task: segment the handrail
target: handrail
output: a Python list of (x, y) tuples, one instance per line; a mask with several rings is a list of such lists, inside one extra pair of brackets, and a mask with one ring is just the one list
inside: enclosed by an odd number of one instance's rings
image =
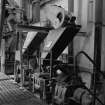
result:
[(104, 79), (105, 78), (105, 74), (100, 70), (96, 68), (98, 68), (96, 64), (92, 58), (85, 52), (84, 51), (80, 51), (80, 53), (79, 51), (75, 57), (76, 64), (77, 62), (77, 57), (81, 54), (85, 55), (86, 59), (87, 57), (89, 61), (95, 66), (97, 71), (102, 75), (103, 75)]
[[(94, 63), (94, 59), (93, 61), (92, 59), (86, 52), (82, 51), (80, 51), (80, 53), (79, 51), (75, 57), (75, 63), (77, 67), (77, 57), (81, 54), (85, 55), (86, 59), (87, 57), (88, 59), (96, 68), (96, 72), (97, 71), (102, 75), (103, 75), (104, 79), (105, 78), (105, 74), (103, 74), (103, 72), (101, 70), (97, 69), (98, 68), (95, 62)], [(91, 89), (88, 89), (84, 84), (84, 88), (93, 96), (94, 96), (95, 99), (100, 103), (102, 104), (100, 105), (104, 105), (102, 101), (96, 96), (95, 95), (94, 93), (89, 90)]]

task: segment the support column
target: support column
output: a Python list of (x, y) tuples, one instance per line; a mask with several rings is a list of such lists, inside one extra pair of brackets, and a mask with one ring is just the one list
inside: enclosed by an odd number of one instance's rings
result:
[(5, 39), (2, 39), (3, 34), (2, 36), (3, 27), (5, 18), (5, 1), (7, 0), (1, 0), (1, 6), (0, 10), (1, 8), (0, 13), (0, 37), (1, 51), (1, 72), (5, 73)]
[(21, 79), (21, 87), (23, 87), (24, 83), (24, 74), (22, 65), (23, 61), (22, 52), (22, 34), (23, 33), (19, 32), (19, 43), (20, 55), (20, 67)]
[(101, 50), (102, 36), (102, 26), (103, 22), (102, 19), (103, 21), (102, 15), (103, 17), (103, 10), (102, 12), (103, 8), (103, 0), (95, 0), (95, 29), (94, 36), (95, 34), (94, 39), (94, 59), (96, 66), (97, 64), (97, 69), (94, 64), (93, 73), (93, 87), (94, 91), (93, 104), (94, 105), (96, 104), (96, 98), (95, 100), (96, 92), (96, 84), (99, 79), (98, 77), (99, 77), (97, 70), (101, 70)]
[(19, 77), (18, 76), (18, 70), (17, 65), (18, 67), (18, 61), (20, 61), (20, 59), (19, 54), (20, 56), (19, 47), (19, 32), (15, 33), (17, 34), (16, 38), (17, 36), (16, 44), (15, 49), (16, 47), (15, 52), (15, 58), (14, 71), (14, 80), (16, 83)]
[(94, 40), (94, 59), (95, 63), (97, 66), (98, 70), (102, 69), (101, 68), (101, 50), (102, 36), (102, 31), (103, 17), (103, 0), (95, 0), (95, 30), (94, 35), (95, 33)]
[(4, 73), (5, 73), (5, 39), (2, 39), (1, 42), (1, 72)]
[[(74, 56), (73, 53), (73, 42), (69, 44), (68, 47), (68, 63), (73, 64), (74, 63), (73, 56)], [(74, 10), (74, 0), (68, 0), (68, 12), (71, 13), (72, 12), (73, 14)]]
[[(1, 0), (1, 8), (0, 8), (1, 10), (0, 10), (0, 41), (2, 37), (3, 25), (4, 25), (4, 19), (5, 19), (5, 2), (6, 0)], [(0, 42), (1, 42), (1, 41)]]

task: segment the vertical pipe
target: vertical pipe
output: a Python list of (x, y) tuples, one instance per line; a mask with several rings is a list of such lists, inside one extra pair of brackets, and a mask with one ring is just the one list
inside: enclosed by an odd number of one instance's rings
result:
[(1, 42), (1, 72), (4, 73), (5, 73), (5, 39), (2, 39)]
[(38, 57), (39, 61), (39, 69), (41, 73), (41, 50), (39, 48), (39, 59)]
[[(73, 63), (74, 61), (73, 58), (74, 60), (73, 55), (74, 57), (73, 52), (74, 54), (73, 49), (73, 42), (69, 44), (68, 47), (68, 63), (74, 64)], [(68, 0), (68, 12), (71, 13), (72, 12), (73, 14), (74, 10), (74, 0)]]
[(16, 43), (15, 54), (15, 58), (14, 71), (14, 81), (16, 82), (18, 80), (18, 76), (17, 63), (17, 59), (16, 55), (17, 57), (17, 52), (19, 49), (19, 32), (16, 32), (17, 36), (15, 37), (17, 38)]
[(52, 53), (52, 49), (50, 52), (50, 80), (52, 78), (53, 74), (52, 65), (53, 67), (53, 60), (52, 55), (53, 57)]
[[(21, 81), (21, 87), (23, 87), (24, 83), (24, 73), (22, 65), (23, 63), (22, 50), (22, 32), (18, 32), (19, 36), (18, 35), (19, 39), (19, 43), (20, 55), (20, 67)], [(20, 0), (19, 2), (21, 10), (22, 9), (24, 8), (24, 4), (25, 0)], [(19, 17), (23, 22), (23, 13), (21, 13), (20, 12)], [(21, 18), (22, 16), (22, 20)]]
[(31, 10), (32, 12), (31, 5), (31, 0), (23, 0), (23, 2), (24, 14), (30, 22), (31, 19), (32, 21)]
[(68, 12), (73, 12), (74, 10), (74, 0), (68, 0)]
[(1, 9), (0, 7), (1, 11), (0, 9), (1, 13), (0, 16), (1, 14), (0, 19), (0, 39), (1, 41), (3, 28), (5, 17), (5, 1), (7, 0), (1, 0)]
[(23, 33), (19, 32), (19, 43), (20, 47), (19, 45), (20, 49), (20, 67), (21, 79), (21, 87), (23, 87), (24, 83), (24, 74), (22, 66), (22, 34)]
[(40, 20), (40, 1), (38, 0), (34, 2), (33, 1), (32, 8), (32, 19), (34, 23), (37, 22), (41, 21)]
[(5, 19), (5, 1), (7, 0), (1, 0), (1, 6), (0, 10), (1, 8), (0, 12), (1, 10), (0, 15), (0, 39), (1, 53), (1, 72), (3, 72), (4, 74), (5, 70), (5, 64), (4, 66), (5, 62), (5, 39), (2, 39), (3, 34), (2, 36), (3, 27)]
[[(94, 59), (96, 66), (97, 64), (97, 69), (100, 70), (101, 68), (101, 48), (102, 34), (102, 18), (103, 12), (102, 14), (103, 4), (103, 0), (95, 0), (95, 30), (94, 35), (95, 33), (94, 40)], [(93, 101), (93, 105), (95, 105), (96, 101), (95, 99), (96, 93), (96, 82), (99, 78), (98, 77), (100, 76), (96, 75), (99, 73), (96, 72), (96, 68), (94, 64), (93, 71), (93, 84), (94, 94)]]

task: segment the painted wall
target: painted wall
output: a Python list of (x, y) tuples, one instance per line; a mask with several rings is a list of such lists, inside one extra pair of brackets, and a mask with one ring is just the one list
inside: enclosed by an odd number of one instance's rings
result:
[[(77, 23), (82, 25), (82, 27), (80, 31), (74, 39), (74, 52), (75, 56), (79, 51), (85, 51), (93, 60), (94, 50), (94, 13), (93, 15), (94, 11), (94, 2), (91, 0), (74, 0), (74, 14), (77, 18)], [(91, 73), (93, 66), (83, 55), (80, 55), (78, 58), (79, 67), (80, 66), (84, 68), (88, 68), (85, 70), (90, 70)]]
[[(74, 13), (77, 17), (78, 20), (77, 23), (82, 25), (82, 28), (80, 32), (75, 38), (74, 41), (74, 50), (75, 56), (79, 51), (83, 50), (84, 51), (93, 59), (94, 55), (94, 35), (95, 37), (94, 33), (95, 25), (96, 20), (101, 21), (101, 11), (102, 13), (103, 17), (102, 26), (102, 35), (101, 56), (101, 70), (104, 71), (105, 71), (105, 24), (104, 26), (105, 22), (105, 1), (103, 0), (99, 1), (97, 0), (74, 0)], [(83, 67), (82, 70), (86, 71), (90, 72), (88, 71), (92, 72), (93, 66), (82, 54), (80, 57), (79, 55), (78, 62), (79, 66)], [(89, 82), (90, 79), (88, 77), (90, 76), (86, 77), (87, 74), (82, 74), (81, 76), (83, 77), (84, 81), (87, 81), (89, 87), (90, 80)], [(101, 3), (102, 6), (101, 7), (97, 4), (98, 6), (95, 7), (96, 3), (96, 1), (100, 3), (101, 1), (103, 2), (103, 6)], [(103, 9), (102, 12), (100, 8), (103, 8)], [(79, 35), (83, 35), (86, 37), (81, 36)]]
[[(76, 22), (82, 25), (82, 28), (80, 32), (84, 32), (82, 33), (77, 33), (79, 34), (75, 37), (74, 42), (74, 50), (75, 56), (79, 51), (83, 50), (84, 51), (93, 59), (94, 55), (94, 33), (95, 17), (96, 19), (95, 14), (95, 2), (94, 0), (74, 0), (74, 13), (77, 17), (78, 21)], [(105, 22), (105, 1), (103, 0), (102, 0), (103, 4), (102, 6), (103, 10), (102, 10), (103, 15), (102, 28), (102, 45), (101, 49), (102, 47), (101, 54), (101, 70), (104, 71), (105, 71), (105, 62), (104, 64), (105, 60), (105, 24), (104, 26)], [(83, 56), (80, 56), (78, 61), (79, 65), (85, 68), (88, 68), (86, 69), (92, 71), (92, 67), (93, 67), (91, 63)], [(98, 14), (99, 15), (96, 15), (99, 21), (101, 19), (100, 17), (101, 13), (99, 12), (101, 12), (99, 9), (98, 11), (97, 10)], [(79, 36), (79, 35), (83, 35), (87, 37), (85, 37)], [(96, 7), (98, 10), (99, 8), (100, 7)]]

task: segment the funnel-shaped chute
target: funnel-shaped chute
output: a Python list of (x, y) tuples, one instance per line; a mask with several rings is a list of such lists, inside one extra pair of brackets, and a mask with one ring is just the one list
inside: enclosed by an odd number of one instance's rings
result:
[(64, 28), (60, 28), (55, 30), (50, 31), (48, 35), (45, 40), (45, 45), (43, 49), (43, 51), (41, 55), (42, 58), (45, 59), (50, 59), (50, 52), (52, 52), (52, 57), (53, 59), (57, 59), (60, 55), (70, 42), (72, 42), (73, 39), (79, 31), (81, 27), (80, 25), (69, 25), (69, 26)]

